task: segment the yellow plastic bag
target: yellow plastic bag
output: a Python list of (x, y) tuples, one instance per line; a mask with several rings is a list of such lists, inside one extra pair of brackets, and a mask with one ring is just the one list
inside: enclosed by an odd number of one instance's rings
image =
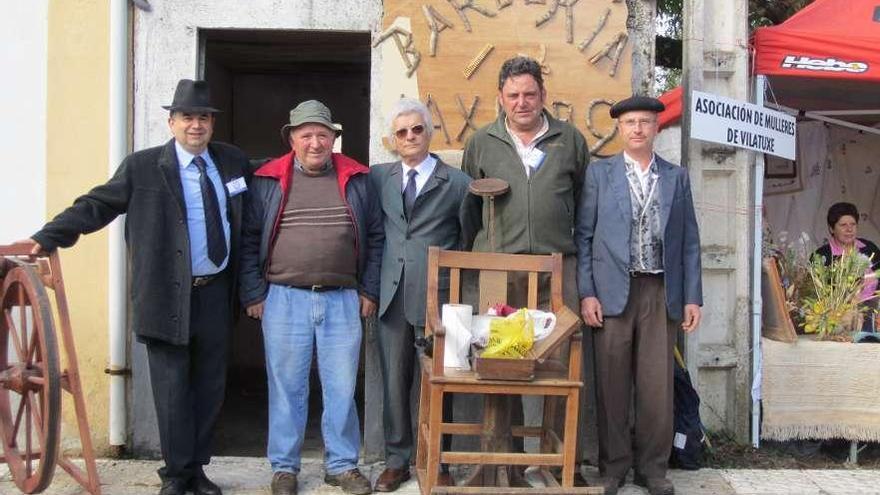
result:
[(481, 356), (485, 358), (524, 358), (533, 345), (534, 339), (534, 324), (525, 307), (505, 318), (491, 321), (488, 343)]

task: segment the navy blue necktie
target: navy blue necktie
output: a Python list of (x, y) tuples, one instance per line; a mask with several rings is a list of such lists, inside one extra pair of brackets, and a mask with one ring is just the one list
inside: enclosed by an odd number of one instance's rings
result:
[(405, 212), (407, 219), (409, 219), (417, 196), (417, 190), (415, 178), (418, 173), (415, 169), (412, 169), (407, 172), (408, 180), (403, 192)]
[(200, 156), (196, 156), (193, 160), (199, 171), (199, 180), (204, 211), (208, 256), (214, 265), (219, 267), (225, 259), (227, 254), (227, 249), (217, 196), (216, 190), (207, 173), (205, 160)]

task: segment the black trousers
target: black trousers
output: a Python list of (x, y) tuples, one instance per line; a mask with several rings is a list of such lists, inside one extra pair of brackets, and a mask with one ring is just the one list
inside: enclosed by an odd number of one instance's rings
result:
[(202, 467), (210, 462), (212, 431), (224, 400), (227, 361), (232, 317), (229, 302), (229, 276), (222, 275), (207, 285), (193, 288), (191, 296), (190, 336), (188, 345), (175, 345), (153, 340), (146, 341), (152, 389), (156, 411), (162, 454), (165, 466), (158, 471), (161, 478), (188, 480), (201, 471)]

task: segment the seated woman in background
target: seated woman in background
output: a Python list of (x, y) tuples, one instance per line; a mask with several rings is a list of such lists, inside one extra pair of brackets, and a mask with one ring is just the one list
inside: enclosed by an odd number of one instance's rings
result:
[(880, 249), (871, 241), (857, 237), (859, 213), (857, 208), (854, 204), (846, 202), (837, 202), (830, 207), (827, 214), (827, 222), (831, 236), (826, 244), (817, 249), (814, 254), (820, 255), (824, 258), (825, 266), (830, 265), (833, 259), (838, 258), (845, 252), (852, 249), (856, 249), (863, 255), (870, 259), (871, 263), (866, 272), (865, 282), (859, 299), (866, 302), (869, 307), (865, 317), (862, 331), (874, 331), (873, 321), (877, 300), (871, 298), (878, 288), (878, 281), (876, 277), (870, 275), (880, 268)]

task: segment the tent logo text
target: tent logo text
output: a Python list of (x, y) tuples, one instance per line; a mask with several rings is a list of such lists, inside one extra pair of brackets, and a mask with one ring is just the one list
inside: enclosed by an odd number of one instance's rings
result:
[(862, 73), (867, 71), (869, 67), (867, 63), (861, 62), (847, 62), (838, 60), (834, 58), (813, 58), (806, 56), (787, 55), (782, 63), (782, 68), (790, 68), (832, 72)]

